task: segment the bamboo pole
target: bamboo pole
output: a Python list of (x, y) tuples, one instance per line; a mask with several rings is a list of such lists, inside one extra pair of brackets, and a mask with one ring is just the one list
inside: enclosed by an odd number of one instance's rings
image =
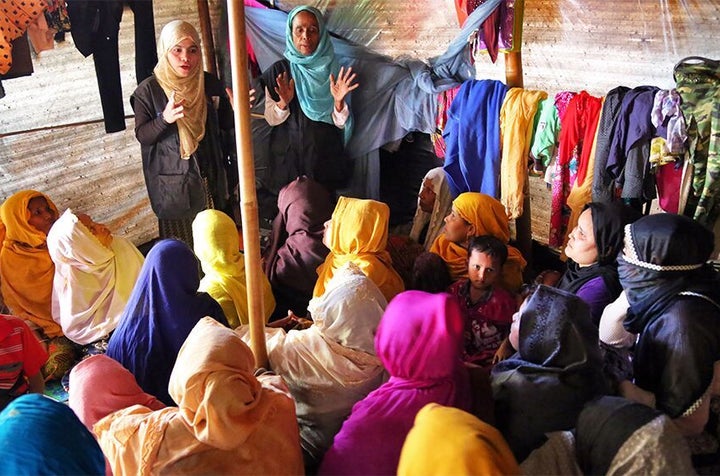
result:
[(207, 0), (197, 0), (198, 12), (202, 45), (203, 66), (205, 71), (217, 77), (218, 77), (216, 63), (215, 50), (208, 4)]
[(247, 61), (244, 6), (239, 0), (228, 0), (229, 34), (233, 93), (233, 105), (235, 121), (236, 143), (238, 154), (238, 162), (243, 234), (250, 330), (250, 345), (254, 355), (257, 367), (267, 368), (268, 360), (264, 330), (265, 324), (263, 308), (263, 292), (261, 284), (261, 265), (257, 200), (252, 146), (249, 101), (249, 84), (247, 70)]

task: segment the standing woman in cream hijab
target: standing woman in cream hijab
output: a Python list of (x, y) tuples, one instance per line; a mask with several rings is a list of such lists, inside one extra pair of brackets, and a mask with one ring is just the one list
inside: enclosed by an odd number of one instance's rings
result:
[(230, 211), (230, 192), (237, 183), (236, 171), (230, 164), (233, 159), (230, 155), (234, 149), (232, 109), (221, 82), (211, 75), (203, 72), (199, 36), (193, 25), (176, 19), (167, 24), (161, 32), (158, 44), (158, 61), (153, 75), (140, 83), (130, 99), (135, 115), (135, 133), (141, 147), (144, 176), (152, 209), (159, 219), (159, 238), (176, 238), (184, 241), (192, 248), (192, 221), (198, 212), (210, 208)]

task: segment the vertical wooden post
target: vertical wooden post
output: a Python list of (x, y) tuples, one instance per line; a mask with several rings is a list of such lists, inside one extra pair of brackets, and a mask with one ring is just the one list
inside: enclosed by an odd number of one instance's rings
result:
[(247, 290), (251, 344), (257, 367), (268, 367), (268, 359), (264, 333), (265, 323), (263, 305), (263, 292), (261, 282), (261, 265), (257, 199), (251, 133), (251, 124), (249, 104), (249, 87), (246, 46), (244, 4), (238, 0), (228, 0), (228, 7), (230, 51), (231, 62), (236, 141), (238, 156), (239, 182), (240, 191)]
[(205, 71), (217, 77), (217, 72), (215, 50), (208, 4), (208, 0), (197, 0), (198, 12), (200, 28), (200, 32), (202, 43), (202, 48), (203, 66)]
[[(515, 220), (516, 230), (516, 241), (519, 250), (526, 259), (528, 263), (527, 268), (528, 272), (532, 267), (532, 238), (531, 215), (531, 207), (529, 193), (529, 178), (525, 177), (524, 189), (523, 214)], [(508, 88), (524, 86), (521, 51), (510, 51), (505, 54), (506, 82)]]

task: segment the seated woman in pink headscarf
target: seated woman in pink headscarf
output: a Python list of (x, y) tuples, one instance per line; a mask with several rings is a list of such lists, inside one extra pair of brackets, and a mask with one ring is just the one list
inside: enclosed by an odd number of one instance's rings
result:
[(155, 410), (139, 404), (113, 413), (96, 423), (94, 431), (114, 473), (137, 475), (166, 474), (303, 474), (303, 464), (294, 404), (279, 376), (254, 377), (255, 363), (253, 354), (238, 334), (208, 316), (198, 321), (188, 336), (179, 353), (169, 381), (169, 394), (178, 406)]
[(118, 362), (103, 354), (97, 354), (84, 359), (73, 368), (70, 373), (69, 397), (68, 404), (74, 411), (83, 424), (91, 431), (95, 423), (106, 416), (116, 411), (136, 405), (142, 405), (153, 410), (165, 408), (164, 404), (155, 397), (143, 391), (138, 384), (134, 376)]
[(380, 323), (375, 338), (376, 353), (390, 375), (390, 380), (356, 404), (325, 456), (318, 474), (395, 475), (403, 444), (418, 411), (430, 402), (470, 410), (471, 400), (468, 374), (462, 363), (462, 336), (464, 327), (460, 309), (456, 300), (448, 294), (430, 294), (419, 291), (408, 291), (398, 295), (390, 302)]

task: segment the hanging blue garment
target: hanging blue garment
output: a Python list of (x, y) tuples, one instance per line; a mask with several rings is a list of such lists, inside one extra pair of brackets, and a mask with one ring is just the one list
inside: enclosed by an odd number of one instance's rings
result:
[(499, 199), (499, 177), (501, 157), (500, 112), (507, 90), (504, 84), (495, 80), (474, 80), (463, 83), (451, 105), (443, 135), (446, 146), (446, 152), (444, 168), (447, 174), (452, 196), (456, 197), (462, 192), (481, 192)]

